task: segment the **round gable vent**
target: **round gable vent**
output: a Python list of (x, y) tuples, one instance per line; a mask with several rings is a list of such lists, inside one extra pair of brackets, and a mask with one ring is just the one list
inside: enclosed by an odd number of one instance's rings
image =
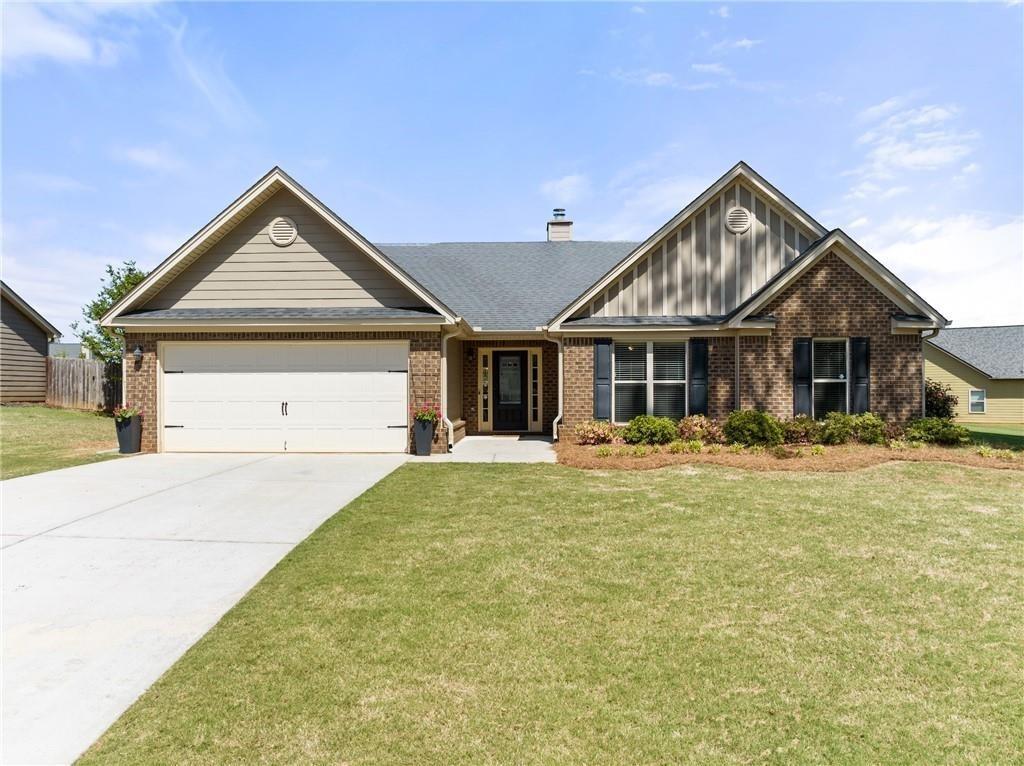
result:
[(742, 207), (734, 207), (729, 209), (726, 215), (726, 226), (729, 231), (736, 234), (742, 234), (751, 226), (751, 215), (749, 211)]
[(269, 237), (274, 244), (281, 247), (287, 246), (293, 243), (297, 236), (297, 227), (293, 220), (287, 217), (281, 216), (272, 220), (269, 227)]

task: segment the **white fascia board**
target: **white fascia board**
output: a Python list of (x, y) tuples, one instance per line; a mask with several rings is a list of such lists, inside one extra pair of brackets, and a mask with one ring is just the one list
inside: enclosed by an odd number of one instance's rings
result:
[(279, 167), (275, 167), (195, 234), (159, 265), (138, 285), (108, 311), (101, 320), (101, 326), (114, 326), (113, 321), (120, 313), (134, 306), (136, 302), (180, 264), (208, 238), (236, 214), (275, 185), (288, 190), (312, 209), (401, 284), (443, 316), (448, 323), (456, 323), (456, 317), (452, 311), (402, 270), (361, 235), (300, 185)]
[(731, 169), (648, 238), (552, 320), (550, 324), (552, 330), (557, 330), (563, 322), (592, 300), (600, 291), (604, 289), (650, 251), (652, 247), (687, 218), (713, 199), (729, 186), (741, 178), (780, 209), (785, 211), (807, 228), (818, 238), (828, 231), (744, 162), (740, 162)]

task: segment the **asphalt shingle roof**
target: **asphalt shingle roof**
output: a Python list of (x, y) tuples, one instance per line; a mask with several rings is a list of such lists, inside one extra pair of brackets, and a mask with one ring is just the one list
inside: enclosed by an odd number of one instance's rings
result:
[(590, 287), (637, 246), (636, 242), (602, 242), (586, 241), (542, 242), (498, 242), (378, 245), (376, 246), (412, 277), (473, 326), (485, 330), (526, 331), (545, 325), (571, 302)]
[(124, 318), (169, 319), (192, 319), (196, 320), (215, 319), (405, 319), (437, 318), (441, 315), (429, 309), (420, 310), (412, 309), (380, 307), (352, 308), (328, 307), (317, 308), (196, 308), (149, 310), (141, 310), (125, 314)]
[(625, 327), (660, 326), (697, 326), (718, 324), (727, 319), (728, 315), (702, 315), (698, 316), (626, 316), (612, 317), (594, 316), (568, 320), (564, 322), (564, 326), (606, 326), (610, 327), (619, 326)]
[(1024, 325), (963, 328), (948, 328), (943, 330), (934, 338), (929, 341), (936, 346), (979, 370), (992, 379), (1013, 379), (1024, 378)]

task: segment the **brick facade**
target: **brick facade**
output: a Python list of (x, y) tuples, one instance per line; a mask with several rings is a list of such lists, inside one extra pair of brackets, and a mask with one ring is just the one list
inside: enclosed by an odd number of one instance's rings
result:
[[(154, 452), (158, 449), (157, 346), (158, 341), (317, 341), (408, 340), (410, 344), (408, 375), (410, 405), (441, 401), (440, 388), (440, 334), (428, 332), (408, 333), (392, 332), (260, 332), (226, 333), (185, 333), (127, 334), (124, 367), (126, 401), (141, 406), (145, 414), (142, 424), (142, 448), (144, 452)], [(439, 454), (447, 450), (445, 430), (443, 426), (437, 429), (432, 449)], [(143, 349), (142, 361), (135, 362), (133, 352), (137, 345)]]
[(762, 313), (776, 317), (776, 327), (769, 336), (740, 337), (740, 407), (766, 410), (779, 417), (793, 417), (793, 339), (799, 337), (868, 337), (870, 346), (870, 410), (891, 421), (902, 422), (921, 415), (923, 355), (920, 334), (891, 334), (891, 316), (902, 311), (837, 255), (828, 253), (766, 307)]
[(525, 348), (529, 350), (541, 349), (541, 372), (542, 432), (550, 435), (552, 431), (552, 423), (558, 411), (558, 363), (557, 344), (547, 341), (521, 340), (508, 340), (464, 341), (460, 344), (462, 351), (462, 374), (463, 418), (466, 423), (466, 434), (480, 434), (479, 391), (478, 359), (480, 348)]
[[(822, 258), (760, 313), (776, 317), (776, 329), (766, 335), (720, 336), (708, 337), (708, 415), (722, 420), (734, 409), (762, 409), (784, 419), (793, 416), (793, 339), (797, 337), (868, 337), (870, 341), (870, 410), (891, 421), (902, 422), (922, 414), (922, 343), (919, 334), (891, 334), (891, 316), (902, 311), (834, 253)], [(564, 424), (568, 428), (593, 418), (593, 338), (566, 338), (564, 345)], [(735, 355), (740, 355), (738, 376)]]

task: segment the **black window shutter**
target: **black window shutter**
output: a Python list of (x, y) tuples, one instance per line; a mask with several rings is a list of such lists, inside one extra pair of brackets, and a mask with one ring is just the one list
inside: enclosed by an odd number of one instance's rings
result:
[(689, 415), (707, 415), (708, 409), (708, 342), (704, 337), (690, 340), (689, 349), (690, 362), (689, 385)]
[(794, 416), (803, 415), (811, 415), (812, 363), (812, 338), (795, 338), (793, 356), (793, 382)]
[(869, 338), (863, 337), (850, 339), (851, 355), (851, 375), (853, 388), (851, 394), (851, 410), (853, 414), (860, 414), (870, 411), (870, 361)]
[(612, 368), (611, 339), (605, 338), (594, 339), (594, 420), (609, 420), (611, 416), (611, 400)]

